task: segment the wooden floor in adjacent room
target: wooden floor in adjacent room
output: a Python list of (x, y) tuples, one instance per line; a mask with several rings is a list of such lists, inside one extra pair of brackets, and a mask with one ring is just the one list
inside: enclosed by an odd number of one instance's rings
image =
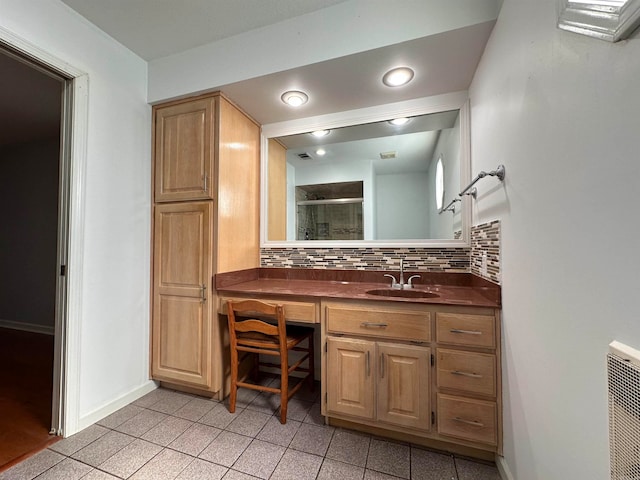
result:
[(54, 336), (1, 328), (0, 329), (0, 471), (5, 470), (18, 461), (43, 448), (59, 438), (49, 435), (51, 416)]

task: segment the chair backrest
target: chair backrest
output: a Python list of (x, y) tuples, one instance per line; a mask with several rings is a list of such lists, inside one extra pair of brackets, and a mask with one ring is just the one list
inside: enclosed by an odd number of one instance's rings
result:
[[(227, 304), (230, 342), (233, 347), (237, 346), (237, 333), (256, 332), (273, 337), (278, 337), (278, 342), (280, 349), (284, 348), (286, 351), (286, 324), (283, 306), (271, 304), (256, 300), (250, 300), (238, 301), (228, 300)], [(275, 325), (264, 321), (261, 319), (268, 319), (277, 322)], [(237, 322), (237, 317), (241, 317), (244, 319)]]

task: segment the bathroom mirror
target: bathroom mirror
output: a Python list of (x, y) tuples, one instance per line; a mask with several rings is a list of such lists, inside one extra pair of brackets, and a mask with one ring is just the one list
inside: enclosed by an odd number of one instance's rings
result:
[[(468, 242), (469, 207), (467, 198), (446, 212), (436, 205), (436, 171), (444, 206), (454, 199), (469, 180), (468, 106), (464, 95), (452, 94), (443, 96), (391, 106), (373, 108), (366, 112), (349, 112), (263, 126), (262, 203), (262, 246), (267, 247), (290, 246), (305, 247), (412, 246), (433, 247), (466, 246)], [(405, 123), (392, 121), (400, 118), (406, 119)]]

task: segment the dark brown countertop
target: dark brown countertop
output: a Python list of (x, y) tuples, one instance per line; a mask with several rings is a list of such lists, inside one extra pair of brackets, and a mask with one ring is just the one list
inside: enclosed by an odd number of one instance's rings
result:
[(219, 293), (228, 295), (237, 294), (275, 295), (305, 297), (387, 301), (429, 304), (461, 305), (500, 308), (501, 295), (500, 286), (469, 273), (405, 272), (405, 280), (411, 275), (418, 274), (422, 277), (415, 282), (414, 292), (430, 292), (439, 296), (432, 298), (409, 298), (372, 295), (368, 291), (378, 289), (388, 289), (390, 285), (390, 278), (382, 276), (386, 273), (391, 273), (398, 277), (398, 272), (378, 271), (332, 270), (272, 268), (261, 268), (218, 274), (215, 278), (215, 286)]

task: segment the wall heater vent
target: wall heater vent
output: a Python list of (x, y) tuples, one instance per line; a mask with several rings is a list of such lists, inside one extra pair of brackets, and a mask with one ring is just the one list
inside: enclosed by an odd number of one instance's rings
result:
[(640, 351), (615, 341), (609, 345), (609, 352), (607, 359), (609, 422), (610, 461), (611, 465), (611, 480), (640, 480)]

